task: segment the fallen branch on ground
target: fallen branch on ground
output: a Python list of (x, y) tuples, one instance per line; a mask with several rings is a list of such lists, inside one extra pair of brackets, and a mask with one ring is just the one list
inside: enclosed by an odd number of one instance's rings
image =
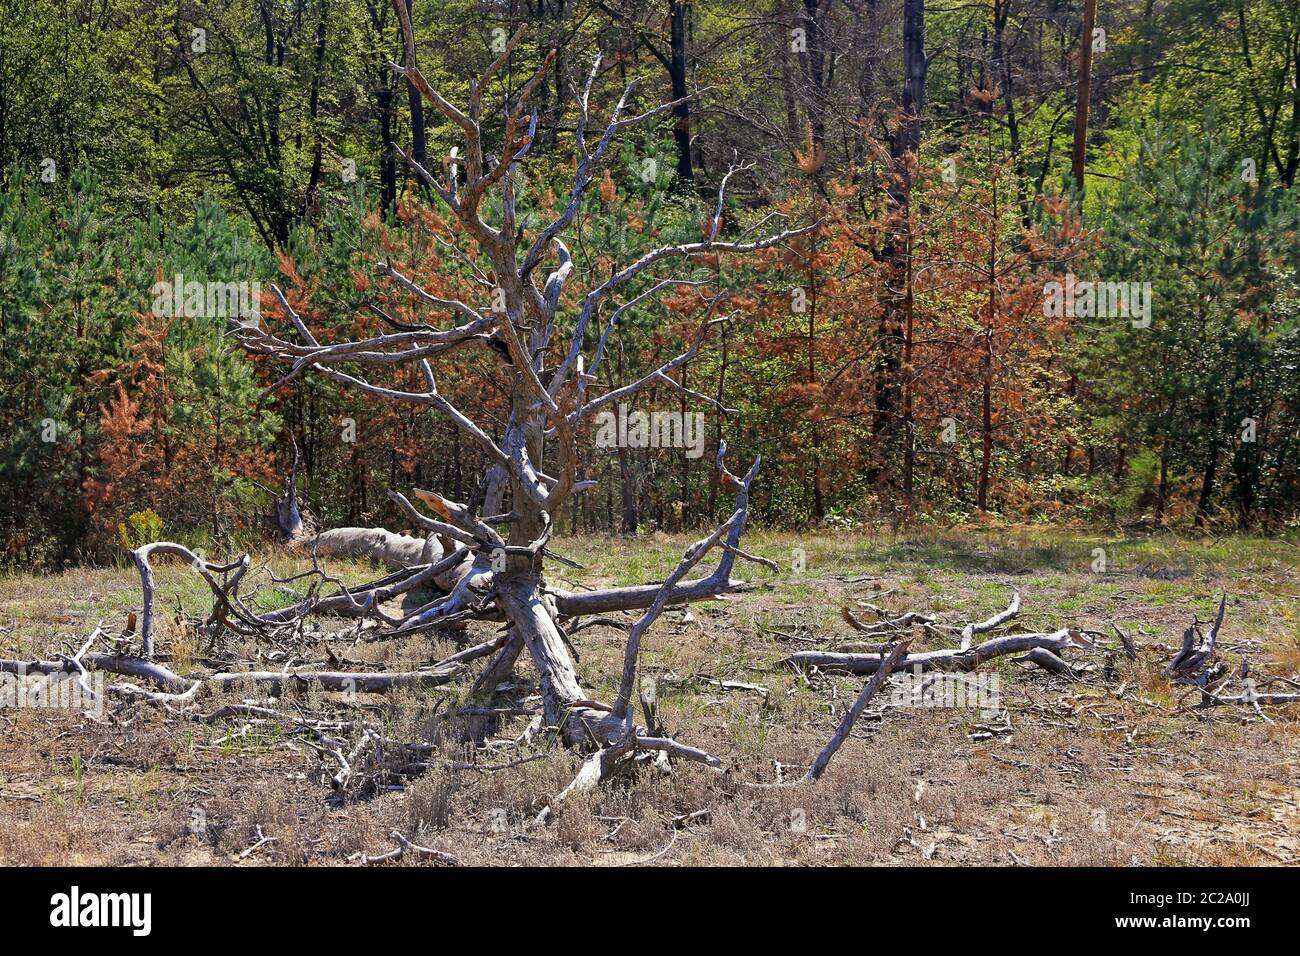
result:
[[(1018, 616), (1021, 605), (1020, 592), (1014, 592), (1006, 609), (983, 621), (966, 624), (962, 630), (960, 647), (911, 653), (898, 663), (898, 668), (917, 671), (940, 670), (970, 671), (992, 658), (1015, 653), (1025, 653), (1023, 660), (1036, 664), (1053, 673), (1074, 675), (1073, 669), (1057, 655), (1070, 648), (1092, 646), (1080, 630), (1067, 629), (1046, 633), (1003, 635), (973, 646), (974, 635), (992, 632)], [(872, 648), (867, 652), (821, 651), (801, 651), (784, 658), (782, 663), (801, 669), (816, 667), (824, 671), (860, 675), (875, 673), (881, 666), (891, 645), (886, 643)], [(910, 611), (876, 625), (864, 625), (845, 607), (841, 615), (856, 631), (877, 635), (909, 629), (915, 625), (924, 626), (928, 633), (935, 633), (935, 618)]]
[(383, 854), (372, 856), (361, 854), (353, 858), (362, 865), (371, 865), (394, 861), (401, 858), (408, 852), (431, 859), (438, 863), (449, 866), (460, 866), (460, 859), (448, 853), (415, 844), (396, 830), (392, 830), (389, 835), (400, 844), (396, 849)]
[(1243, 689), (1240, 693), (1228, 695), (1221, 693), (1233, 677), (1223, 677), (1226, 670), (1225, 662), (1216, 659), (1218, 637), (1226, 616), (1226, 593), (1224, 593), (1208, 634), (1202, 639), (1200, 632), (1200, 621), (1194, 618), (1192, 624), (1184, 631), (1181, 648), (1162, 672), (1178, 685), (1189, 685), (1200, 690), (1200, 699), (1193, 709), (1197, 710), (1220, 706), (1249, 706), (1266, 722), (1273, 722), (1261, 709), (1261, 705), (1280, 705), (1300, 702), (1300, 693), (1284, 692), (1260, 692), (1257, 687), (1279, 681), (1295, 687), (1294, 682), (1278, 677), (1266, 678), (1261, 683), (1249, 676), (1249, 664), (1244, 657), (1238, 679)]
[(854, 703), (845, 715), (835, 733), (817, 757), (805, 776), (807, 781), (816, 781), (823, 775), (831, 759), (847, 737), (853, 726), (869, 701), (890, 673), (905, 656), (909, 645), (909, 641), (901, 641), (885, 656), (871, 678), (864, 686)]
[[(134, 657), (104, 654), (85, 654), (80, 662), (94, 669), (151, 680), (165, 690), (161, 693), (144, 690), (132, 684), (109, 685), (108, 691), (122, 697), (133, 697), (159, 703), (185, 703), (195, 698), (200, 689), (231, 690), (248, 683), (262, 685), (273, 694), (279, 694), (290, 684), (305, 686), (315, 684), (324, 690), (351, 693), (382, 693), (401, 688), (441, 686), (464, 674), (469, 662), (490, 654), (505, 644), (505, 634), (494, 639), (460, 651), (427, 668), (404, 672), (351, 672), (308, 669), (287, 669), (283, 671), (230, 671), (187, 677), (181, 676), (160, 663)], [(68, 673), (78, 673), (75, 659), (66, 658), (59, 660), (30, 660), (0, 659), (0, 672), (18, 675)]]
[[(1027, 652), (1042, 648), (1055, 654), (1076, 647), (1090, 647), (1089, 643), (1078, 630), (1062, 629), (1056, 632), (1009, 635), (993, 638), (966, 650), (948, 649), (911, 653), (898, 664), (900, 670), (947, 670), (970, 671), (989, 660), (1004, 655)], [(884, 655), (814, 651), (802, 651), (785, 658), (782, 663), (799, 668), (816, 667), (824, 671), (862, 675), (874, 673), (884, 661)]]

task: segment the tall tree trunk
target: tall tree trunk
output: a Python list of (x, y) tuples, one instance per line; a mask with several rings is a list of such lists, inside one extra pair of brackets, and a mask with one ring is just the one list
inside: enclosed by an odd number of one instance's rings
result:
[(620, 443), (617, 454), (619, 466), (622, 509), (622, 531), (627, 534), (636, 534), (638, 527), (638, 515), (635, 491), (635, 478), (634, 469), (629, 465), (627, 449)]
[[(726, 380), (729, 364), (728, 326), (724, 324), (721, 328), (721, 350), (717, 389), (715, 399), (719, 410), (715, 411), (715, 428), (712, 457), (715, 458), (722, 442), (723, 413), (720, 409), (725, 405), (725, 396)], [(710, 469), (709, 486), (707, 506), (707, 515), (711, 520), (716, 508), (720, 481), (717, 469)]]
[(992, 441), (993, 426), (992, 417), (992, 329), (985, 332), (985, 345), (984, 368), (982, 391), (982, 451), (977, 493), (977, 507), (980, 512), (988, 512), (988, 497), (991, 469)]
[[(856, 31), (863, 44), (863, 55), (858, 82), (858, 117), (865, 123), (871, 118), (874, 112), (876, 95), (876, 75), (878, 67), (880, 31), (879, 18), (879, 0), (866, 0), (864, 17), (861, 7), (855, 7)], [(852, 158), (855, 166), (860, 165), (865, 155), (867, 126), (854, 137), (854, 147)]]
[(381, 201), (384, 209), (391, 212), (395, 208), (397, 189), (396, 157), (393, 138), (392, 108), (393, 92), (389, 84), (390, 70), (381, 67), (378, 74), (377, 105), (380, 121), (381, 145)]
[(801, 138), (799, 128), (794, 78), (790, 55), (791, 39), (788, 0), (776, 0), (776, 40), (781, 76), (781, 90), (785, 109), (787, 145), (793, 157), (797, 151)]
[[(810, 267), (807, 278), (809, 289), (808, 301), (807, 352), (807, 375), (810, 386), (817, 381), (816, 347), (817, 343), (817, 315), (818, 297), (817, 274), (812, 265), (816, 261), (817, 243), (814, 237), (810, 243)], [(825, 505), (821, 477), (822, 453), (822, 430), (814, 423), (812, 430), (812, 446), (810, 479), (813, 504), (813, 518), (820, 522), (825, 516)]]
[(983, 366), (982, 407), (982, 452), (977, 499), (977, 507), (982, 513), (988, 511), (988, 502), (993, 442), (992, 392), (994, 373), (994, 339), (998, 312), (1000, 307), (997, 280), (997, 225), (999, 221), (998, 180), (996, 169), (992, 164), (993, 151), (992, 120), (990, 115), (988, 128), (990, 166), (993, 170), (990, 232), (987, 266), (988, 291)]
[(1080, 42), (1079, 71), (1076, 104), (1072, 167), (1073, 177), (1078, 191), (1081, 195), (1084, 190), (1086, 147), (1091, 88), (1092, 36), (1096, 20), (1097, 0), (1085, 0)]
[[(415, 162), (427, 169), (429, 168), (427, 145), (426, 125), (424, 116), (422, 96), (414, 86), (407, 84), (409, 109), (411, 121), (411, 155)], [(408, 16), (412, 14), (413, 8), (413, 0), (406, 0), (406, 5)]]
[(315, 51), (310, 90), (308, 114), (313, 135), (312, 163), (299, 211), (302, 216), (315, 215), (319, 206), (319, 187), (323, 169), (323, 142), (319, 122), (320, 92), (326, 55), (329, 20), (329, 7), (327, 2), (322, 2), (318, 15)]
[(1195, 527), (1202, 527), (1209, 514), (1210, 505), (1213, 495), (1216, 476), (1220, 455), (1220, 443), (1212, 428), (1209, 453), (1203, 473), (1195, 520)]
[[(671, 42), (669, 69), (673, 101), (688, 96), (688, 84), (687, 18), (689, 7), (687, 0), (670, 0)], [(690, 102), (679, 102), (672, 110), (674, 121), (674, 137), (677, 154), (677, 175), (682, 184), (694, 186), (694, 171), (692, 158)]]
[[(803, 0), (801, 24), (804, 31), (806, 48), (802, 61), (806, 93), (805, 98), (814, 150), (825, 148), (827, 99), (829, 83), (833, 75), (833, 58), (827, 48), (824, 20), (826, 10), (821, 5), (821, 0)], [(823, 172), (820, 168), (816, 172), (817, 183), (822, 183)]]
[[(928, 63), (925, 53), (925, 0), (904, 0), (902, 121), (894, 139), (891, 152), (894, 163), (894, 175), (888, 193), (897, 221), (888, 232), (882, 253), (891, 289), (897, 290), (904, 285), (909, 252), (911, 176), (906, 161), (908, 154), (919, 155), (921, 140), (921, 120), (925, 105), (925, 85)], [(892, 292), (888, 297), (882, 318), (881, 347), (876, 369), (874, 432), (879, 438), (893, 433), (900, 386), (899, 377), (904, 325), (902, 296)]]
[[(681, 530), (689, 526), (689, 519), (691, 498), (689, 488), (690, 458), (682, 453), (681, 462), (680, 509), (677, 530)], [(688, 396), (683, 392), (679, 397), (679, 406), (684, 434), (688, 414), (690, 414)], [(679, 371), (679, 380), (683, 389), (687, 387), (687, 365), (683, 365)]]
[(1019, 124), (1013, 92), (1013, 74), (1007, 49), (1006, 26), (1009, 19), (1011, 0), (994, 0), (994, 15), (993, 57), (997, 66), (997, 77), (1002, 89), (1003, 102), (1005, 110), (1009, 144), (1017, 181), (1017, 200), (1020, 206), (1022, 223), (1027, 230), (1031, 226), (1030, 210), (1026, 187), (1026, 175), (1021, 147)]
[(914, 289), (909, 230), (904, 297), (904, 318), (905, 322), (902, 371), (903, 375), (903, 395), (904, 451), (903, 490), (905, 515), (910, 517), (913, 511), (916, 440), (913, 402), (915, 379), (913, 365), (914, 321)]
[(1250, 525), (1255, 503), (1258, 496), (1259, 470), (1254, 461), (1249, 446), (1244, 442), (1239, 444), (1234, 453), (1232, 468), (1235, 476), (1236, 494), (1238, 505), (1238, 526), (1244, 530)]

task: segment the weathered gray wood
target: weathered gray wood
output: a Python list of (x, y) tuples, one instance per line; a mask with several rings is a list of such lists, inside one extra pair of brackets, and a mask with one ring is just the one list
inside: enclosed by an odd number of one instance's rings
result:
[(443, 548), (433, 535), (422, 538), (391, 532), (384, 528), (341, 527), (325, 531), (296, 545), (297, 549), (320, 557), (371, 558), (394, 570), (435, 563), (443, 557)]
[[(258, 624), (232, 600), (232, 595), (237, 592), (238, 583), (250, 566), (249, 556), (245, 555), (237, 561), (224, 565), (213, 563), (180, 544), (164, 541), (147, 544), (132, 551), (133, 560), (141, 577), (143, 603), (140, 626), (142, 656), (148, 660), (154, 656), (154, 610), (156, 583), (151, 559), (154, 554), (180, 557), (189, 563), (192, 569), (204, 579), (216, 598), (213, 617), (227, 615), (254, 627)], [(213, 574), (230, 574), (230, 578), (224, 586), (216, 581)]]
[(831, 759), (847, 737), (853, 726), (867, 704), (889, 674), (905, 656), (909, 645), (909, 641), (901, 641), (883, 658), (870, 680), (866, 683), (853, 704), (843, 718), (835, 733), (817, 757), (805, 776), (808, 781), (818, 780), (824, 773)]
[[(574, 141), (578, 156), (573, 188), (561, 213), (526, 230), (516, 210), (518, 166), (533, 144), (538, 115), (529, 102), (555, 64), (553, 50), (534, 73), (511, 82), (503, 100), (484, 98), (526, 30), (521, 25), (502, 53), (470, 87), (465, 109), (452, 104), (430, 85), (416, 63), (411, 21), (402, 0), (393, 0), (402, 34), (403, 63), (389, 66), (452, 125), (465, 150), (444, 181), (415, 161), (411, 169), (446, 205), (461, 237), (446, 240), (463, 261), (470, 256), (455, 241), (476, 244), (483, 289), (492, 289), (491, 305), (432, 295), (390, 261), (375, 263), (378, 271), (432, 314), (418, 323), (388, 323), (398, 330), (353, 341), (320, 341), (277, 285), (280, 321), (231, 328), (238, 347), (280, 366), (281, 376), (264, 394), (312, 373), (378, 399), (438, 411), (485, 457), (491, 470), (470, 501), (456, 502), (434, 491), (408, 489), (428, 514), (395, 488), (388, 495), (426, 539), (375, 529), (343, 528), (308, 537), (298, 546), (315, 556), (365, 555), (412, 575), (299, 602), (288, 609), (254, 617), (222, 592), (217, 598), (233, 619), (254, 630), (284, 629), (311, 614), (342, 613), (377, 619), (385, 636), (403, 636), (473, 618), (505, 620), (509, 630), (491, 648), (499, 653), (481, 679), (490, 690), (526, 648), (539, 677), (544, 721), (573, 746), (597, 750), (596, 780), (635, 750), (650, 750), (716, 765), (715, 757), (634, 725), (631, 700), (643, 637), (665, 607), (733, 590), (731, 571), (737, 557), (774, 566), (740, 548), (757, 461), (742, 480), (726, 470), (722, 441), (717, 460), (723, 486), (736, 493), (732, 518), (692, 550), (665, 583), (572, 594), (548, 588), (543, 570), (557, 515), (573, 495), (595, 484), (579, 478), (578, 437), (582, 425), (602, 408), (660, 386), (723, 412), (718, 400), (686, 386), (680, 374), (724, 318), (713, 316), (725, 297), (709, 296), (702, 321), (678, 353), (642, 378), (588, 396), (610, 329), (620, 313), (648, 297), (696, 279), (657, 277), (648, 290), (630, 294), (637, 280), (662, 264), (692, 262), (695, 256), (757, 252), (808, 234), (821, 224), (815, 221), (742, 243), (719, 239), (727, 188), (749, 166), (734, 163), (721, 180), (712, 224), (703, 240), (654, 248), (576, 295), (564, 293), (578, 272), (562, 235), (574, 220), (618, 134), (671, 111), (674, 102), (625, 116), (634, 87), (626, 87), (599, 134), (588, 132), (590, 93), (600, 74), (597, 62), (579, 99)], [(630, 608), (647, 611), (630, 630), (615, 707), (604, 705), (585, 690), (559, 618)], [(509, 388), (507, 413), (489, 430), (471, 419), (440, 391), (432, 361), (487, 343)], [(348, 674), (330, 671), (204, 674), (203, 686), (227, 686), (249, 680), (276, 688), (294, 680), (310, 680), (329, 688), (368, 690), (439, 682), (460, 675), (465, 660), (449, 660), (410, 674)], [(447, 594), (397, 621), (386, 616), (377, 605), (431, 577)], [(368, 380), (369, 370), (402, 365), (417, 373), (395, 388)], [(721, 549), (717, 567), (702, 580), (683, 580), (714, 545)], [(481, 112), (490, 101), (494, 116), (495, 156), (485, 154)], [(151, 630), (154, 584), (145, 553), (141, 570)], [(192, 694), (197, 684), (154, 673), (169, 692)], [(611, 324), (602, 336), (591, 335), (603, 317)]]
[(1031, 650), (1025, 655), (1017, 660), (1032, 663), (1056, 675), (1072, 678), (1076, 676), (1074, 669), (1070, 664), (1046, 648), (1038, 647)]
[(1226, 592), (1222, 597), (1215, 620), (1207, 637), (1203, 644), (1197, 646), (1195, 642), (1197, 633), (1195, 623), (1187, 628), (1184, 633), (1182, 648), (1166, 668), (1164, 672), (1166, 676), (1185, 677), (1194, 677), (1214, 655), (1218, 633), (1223, 623), (1226, 610)]
[[(469, 663), (501, 648), (507, 638), (502, 634), (495, 639), (464, 649), (427, 668), (404, 672), (347, 672), (305, 668), (282, 671), (231, 671), (185, 677), (157, 662), (129, 656), (86, 653), (80, 661), (89, 668), (152, 681), (166, 691), (162, 696), (136, 690), (140, 696), (171, 700), (191, 699), (199, 689), (231, 690), (247, 682), (262, 685), (272, 693), (278, 693), (290, 684), (316, 684), (326, 690), (365, 693), (381, 693), (400, 688), (443, 685), (464, 674)], [(73, 659), (23, 661), (0, 658), (0, 672), (16, 674), (75, 673)]]
[(961, 640), (961, 650), (966, 652), (971, 646), (975, 635), (991, 632), (1017, 616), (1020, 610), (1020, 595), (1018, 591), (1014, 591), (1011, 601), (1006, 609), (984, 621), (968, 623), (963, 630)]
[[(923, 671), (935, 669), (968, 671), (995, 657), (1042, 648), (1055, 652), (1075, 646), (1089, 646), (1080, 633), (1067, 628), (1048, 634), (1043, 633), (1010, 635), (994, 638), (963, 651), (959, 649), (948, 649), (911, 653), (899, 664), (900, 668), (911, 670), (917, 668)], [(877, 672), (884, 658), (878, 654), (859, 654), (813, 651), (803, 651), (785, 658), (784, 663), (797, 667), (817, 667), (823, 670), (855, 674), (868, 674)]]

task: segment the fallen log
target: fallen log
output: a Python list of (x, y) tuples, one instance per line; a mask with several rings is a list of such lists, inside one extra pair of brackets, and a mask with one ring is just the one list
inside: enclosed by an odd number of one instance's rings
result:
[(866, 624), (859, 620), (848, 607), (843, 607), (841, 611), (842, 618), (853, 628), (862, 633), (870, 635), (881, 635), (899, 631), (909, 630), (915, 625), (933, 625), (935, 621), (934, 617), (910, 611), (894, 618), (883, 616), (881, 620), (874, 624)]
[(394, 861), (400, 858), (409, 852), (419, 856), (431, 859), (437, 863), (448, 866), (461, 866), (458, 858), (445, 852), (415, 844), (396, 830), (392, 830), (389, 835), (400, 844), (392, 851), (374, 856), (369, 856), (363, 853), (354, 858), (362, 865), (372, 865)]
[[(160, 663), (123, 655), (85, 654), (80, 662), (88, 668), (152, 681), (163, 689), (163, 693), (146, 691), (133, 685), (114, 685), (107, 689), (122, 696), (143, 698), (158, 702), (183, 703), (194, 698), (200, 689), (230, 690), (249, 682), (264, 686), (273, 694), (280, 693), (290, 682), (303, 685), (318, 684), (323, 690), (362, 693), (383, 693), (396, 689), (444, 685), (462, 675), (471, 661), (488, 655), (502, 647), (508, 637), (504, 633), (494, 639), (458, 652), (426, 668), (401, 672), (379, 672), (319, 670), (306, 668), (280, 671), (229, 671), (185, 677), (176, 673)], [(39, 674), (78, 673), (74, 659), (23, 661), (0, 658), (0, 672), (18, 675)]]
[[(1051, 633), (1036, 633), (1000, 636), (966, 649), (945, 649), (909, 654), (896, 665), (901, 670), (951, 670), (968, 671), (995, 657), (1044, 649), (1055, 654), (1073, 647), (1090, 647), (1089, 643), (1078, 630), (1062, 629)], [(825, 671), (862, 675), (876, 673), (887, 655), (814, 651), (801, 651), (785, 658), (782, 663), (799, 668), (816, 667)]]
[(357, 558), (362, 557), (371, 558), (394, 570), (435, 562), (442, 557), (442, 546), (433, 535), (422, 538), (391, 532), (383, 528), (342, 527), (325, 531), (313, 537), (304, 539), (295, 544), (295, 549), (322, 557)]

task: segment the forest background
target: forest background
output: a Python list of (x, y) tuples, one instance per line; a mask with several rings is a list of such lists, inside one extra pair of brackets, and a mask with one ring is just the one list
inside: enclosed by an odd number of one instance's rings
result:
[[(703, 454), (627, 430), (619, 443), (583, 436), (581, 475), (601, 482), (560, 518), (566, 532), (677, 531), (716, 522), (729, 507), (712, 464), (719, 441), (764, 462), (753, 519), (768, 526), (1005, 522), (1283, 529), (1300, 519), (1300, 210), (1293, 187), (1300, 162), (1300, 6), (1292, 0), (980, 0), (759, 0), (755, 3), (409, 0), (423, 72), (456, 100), (523, 22), (530, 29), (501, 72), (505, 97), (555, 48), (556, 65), (533, 98), (540, 114), (519, 207), (539, 222), (567, 196), (574, 170), (573, 105), (597, 52), (603, 54), (593, 102), (606, 111), (633, 78), (632, 111), (688, 96), (664, 120), (621, 145), (566, 236), (578, 271), (590, 280), (654, 247), (707, 236), (720, 181), (734, 162), (752, 164), (729, 183), (720, 235), (736, 238), (776, 219), (822, 222), (815, 233), (752, 257), (694, 256), (671, 292), (627, 311), (610, 341), (610, 382), (641, 377), (684, 349), (717, 294), (725, 317), (676, 380), (715, 401), (704, 406), (667, 384), (642, 391), (623, 417), (669, 413), (698, 428)], [(278, 316), (272, 284), (324, 335), (353, 339), (404, 323), (439, 322), (374, 267), (388, 260), (435, 294), (483, 295), (473, 249), (464, 250), (401, 154), (441, 175), (455, 175), (454, 129), (424, 108), (387, 64), (401, 58), (396, 12), (382, 0), (0, 1), (0, 564), (29, 568), (121, 559), (127, 549), (164, 536), (220, 553), (266, 533), (272, 500), (290, 473), (320, 526), (401, 524), (384, 490), (423, 484), (466, 500), (485, 467), (452, 423), (421, 407), (386, 407), (321, 377), (303, 376), (264, 397), (277, 373), (229, 347), (231, 326)], [(486, 348), (440, 376), (440, 388), (487, 430), (501, 425), (508, 388)], [(395, 367), (384, 382), (409, 385), (419, 369)]]

